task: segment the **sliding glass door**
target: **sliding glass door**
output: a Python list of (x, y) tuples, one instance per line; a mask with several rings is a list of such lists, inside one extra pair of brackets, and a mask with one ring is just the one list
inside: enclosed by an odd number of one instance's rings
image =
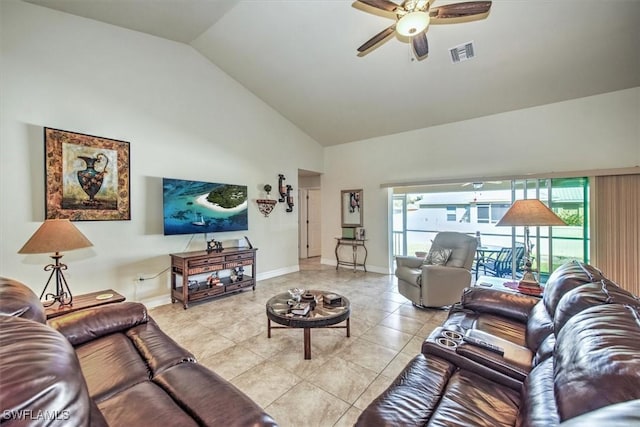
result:
[[(429, 250), (433, 238), (439, 231), (456, 231), (479, 237), (482, 245), (488, 247), (515, 247), (524, 243), (524, 227), (495, 227), (497, 223), (515, 200), (529, 198), (538, 198), (546, 204), (568, 224), (562, 227), (530, 227), (530, 238), (533, 250), (534, 265), (540, 272), (540, 280), (544, 282), (549, 273), (568, 259), (589, 260), (588, 195), (588, 181), (586, 178), (546, 179), (476, 182), (403, 188), (394, 188), (392, 241), (393, 255), (412, 255)], [(514, 264), (513, 274), (517, 277), (521, 269)]]

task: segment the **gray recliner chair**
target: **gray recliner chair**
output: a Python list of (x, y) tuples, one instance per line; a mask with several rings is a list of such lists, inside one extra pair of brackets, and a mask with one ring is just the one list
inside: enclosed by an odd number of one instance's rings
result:
[(397, 266), (395, 274), (398, 279), (398, 291), (416, 305), (422, 307), (439, 307), (448, 306), (460, 301), (463, 289), (471, 285), (471, 269), (475, 257), (477, 244), (476, 238), (457, 232), (439, 232), (433, 241), (431, 250), (444, 249), (451, 249), (451, 253), (444, 265), (428, 265), (423, 258), (408, 256), (399, 256), (395, 258)]

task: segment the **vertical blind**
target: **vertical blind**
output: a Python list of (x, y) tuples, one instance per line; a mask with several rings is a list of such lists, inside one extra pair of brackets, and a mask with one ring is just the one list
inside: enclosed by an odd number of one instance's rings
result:
[(593, 265), (598, 267), (609, 278), (624, 288), (636, 295), (640, 295), (640, 174), (632, 175), (606, 176), (595, 177), (592, 182), (593, 195), (592, 204), (592, 246), (591, 250)]

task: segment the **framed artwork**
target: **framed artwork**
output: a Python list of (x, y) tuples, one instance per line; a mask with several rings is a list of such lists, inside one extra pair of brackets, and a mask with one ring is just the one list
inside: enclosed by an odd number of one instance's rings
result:
[(98, 220), (130, 220), (130, 150), (128, 142), (44, 127), (45, 151), (45, 174), (46, 200), (45, 213), (46, 219), (69, 219), (73, 221)]
[(341, 197), (342, 227), (363, 227), (363, 189), (358, 189), (356, 190), (341, 190)]

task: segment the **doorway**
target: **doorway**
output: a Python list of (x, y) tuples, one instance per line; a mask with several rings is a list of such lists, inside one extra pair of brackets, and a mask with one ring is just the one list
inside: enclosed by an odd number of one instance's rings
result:
[(303, 259), (321, 256), (321, 201), (320, 174), (312, 172), (299, 170), (299, 189), (298, 193), (299, 199), (299, 258)]

